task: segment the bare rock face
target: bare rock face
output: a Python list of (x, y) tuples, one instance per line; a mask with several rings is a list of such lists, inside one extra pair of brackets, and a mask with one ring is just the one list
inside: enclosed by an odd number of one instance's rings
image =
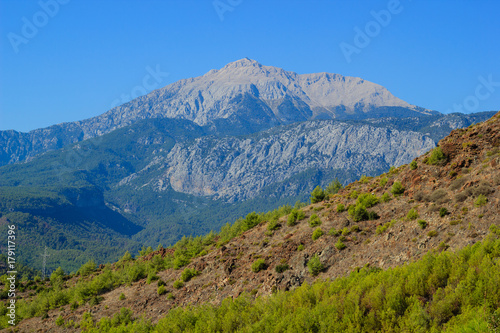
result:
[[(160, 176), (150, 182), (160, 193), (168, 183), (175, 191), (204, 196), (212, 196), (230, 201), (243, 200), (257, 196), (265, 186), (283, 181), (311, 168), (320, 170), (337, 169), (354, 170), (361, 174), (372, 172), (375, 166), (386, 168), (393, 165), (397, 166), (406, 163), (435, 146), (433, 140), (426, 136), (416, 132), (400, 131), (363, 125), (352, 125), (330, 121), (315, 121), (290, 125), (280, 129), (273, 129), (248, 137), (202, 137), (190, 142), (181, 142), (176, 144), (166, 157), (155, 160), (153, 168), (151, 164), (136, 175), (129, 176), (128, 179), (133, 179), (142, 174), (149, 173), (156, 174), (161, 170)], [(130, 183), (124, 180), (121, 185)]]

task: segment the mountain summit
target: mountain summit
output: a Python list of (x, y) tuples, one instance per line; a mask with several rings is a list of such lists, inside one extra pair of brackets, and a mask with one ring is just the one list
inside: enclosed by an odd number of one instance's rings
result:
[[(232, 126), (253, 123), (261, 124), (257, 129), (262, 130), (265, 122), (270, 125), (283, 124), (314, 119), (353, 118), (363, 118), (370, 117), (370, 112), (382, 108), (404, 108), (406, 112), (415, 111), (429, 116), (432, 112), (412, 105), (394, 96), (382, 86), (357, 78), (327, 73), (299, 74), (271, 66), (265, 66), (254, 60), (244, 58), (228, 64), (219, 70), (212, 70), (202, 76), (179, 81), (111, 110), (102, 116), (113, 119), (128, 119), (145, 116), (189, 119), (201, 126), (213, 124), (222, 119), (228, 120)], [(246, 125), (246, 132), (255, 130)]]
[(61, 148), (68, 144), (103, 135), (116, 129), (131, 125), (140, 120), (154, 118), (171, 118), (188, 120), (222, 134), (249, 134), (279, 125), (283, 125), (301, 121), (319, 119), (354, 119), (377, 118), (386, 116), (401, 117), (435, 115), (440, 114), (410, 104), (396, 97), (383, 87), (374, 83), (358, 78), (327, 73), (299, 74), (271, 66), (265, 66), (254, 60), (245, 58), (230, 63), (218, 70), (212, 70), (201, 76), (178, 81), (112, 109), (102, 115), (81, 121), (60, 124), (26, 133), (21, 133), (14, 131), (0, 131), (0, 165), (24, 161), (46, 151)]

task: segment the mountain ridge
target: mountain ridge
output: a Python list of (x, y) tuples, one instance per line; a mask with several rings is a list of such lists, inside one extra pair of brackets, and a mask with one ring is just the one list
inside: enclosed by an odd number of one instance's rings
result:
[[(399, 108), (405, 112), (412, 112), (418, 115), (434, 115), (438, 113), (413, 106), (395, 97), (382, 86), (357, 78), (325, 73), (311, 74), (299, 74), (270, 66), (264, 66), (253, 60), (242, 59), (228, 64), (219, 70), (212, 70), (201, 76), (177, 81), (108, 111), (98, 116), (83, 120), (55, 125), (25, 133), (13, 131), (0, 131), (0, 165), (25, 161), (45, 151), (61, 148), (66, 145), (99, 136), (142, 119), (158, 117), (188, 119), (201, 126), (215, 127), (221, 133), (237, 130), (244, 133), (250, 133), (269, 128), (276, 125), (315, 119), (327, 119), (347, 117), (362, 118), (374, 110), (388, 107)], [(248, 111), (260, 109), (258, 114)], [(241, 105), (242, 99), (246, 101), (245, 105)]]

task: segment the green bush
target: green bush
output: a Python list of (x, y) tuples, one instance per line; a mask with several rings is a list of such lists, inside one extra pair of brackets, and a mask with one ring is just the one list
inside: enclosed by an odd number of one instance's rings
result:
[(428, 224), (425, 220), (421, 220), (421, 219), (417, 221), (418, 225), (423, 229), (425, 229), (427, 226)]
[(243, 230), (245, 231), (250, 229), (254, 227), (260, 223), (261, 221), (261, 216), (255, 212), (251, 212), (253, 213), (249, 213), (245, 218), (243, 222)]
[(416, 209), (412, 208), (408, 213), (406, 217), (409, 220), (414, 220), (418, 218), (419, 216), (419, 215)]
[(125, 298), (126, 298), (124, 293), (121, 293), (119, 297), (119, 300), (125, 300)]
[(321, 187), (319, 186), (317, 186), (311, 193), (311, 203), (315, 203), (323, 201), (325, 197), (325, 193)]
[(191, 280), (194, 277), (200, 274), (200, 272), (194, 269), (192, 269), (186, 268), (181, 274), (181, 279), (183, 282), (187, 282)]
[(418, 161), (414, 160), (409, 164), (411, 165), (409, 165), (411, 170), (413, 170), (417, 169), (417, 162)]
[(377, 235), (378, 234), (382, 234), (383, 233), (389, 228), (397, 222), (396, 220), (392, 220), (388, 222), (381, 226), (378, 226), (376, 230)]
[(312, 214), (309, 219), (309, 226), (312, 227), (316, 227), (321, 225), (322, 223), (320, 219), (317, 214)]
[(388, 179), (387, 177), (386, 177), (381, 177), (379, 183), (380, 187), (385, 187), (386, 183), (387, 185)]
[(290, 213), (288, 217), (287, 224), (289, 226), (293, 226), (297, 224), (297, 222), (305, 218), (305, 214), (302, 210), (296, 209), (294, 208)]
[(448, 215), (448, 211), (445, 207), (441, 207), (443, 208), (440, 208), (439, 213), (440, 217), (444, 217), (444, 216)]
[(430, 237), (435, 237), (439, 234), (438, 233), (436, 230), (432, 230), (430, 231), (426, 234)]
[[(167, 292), (166, 288), (164, 287), (166, 286), (160, 286), (159, 288), (158, 286), (157, 293), (157, 294), (161, 296), (162, 295), (166, 294)], [(179, 288), (175, 287), (175, 285), (174, 283), (174, 287), (177, 289), (181, 288), (179, 286)]]
[(316, 253), (308, 262), (307, 264), (309, 273), (314, 276), (317, 276), (320, 272), (324, 270), (324, 266), (321, 262), (318, 255)]
[(348, 208), (348, 212), (355, 222), (357, 222), (365, 220), (374, 220), (378, 218), (378, 214), (372, 211), (367, 211), (365, 207), (361, 204), (357, 204), (356, 206), (352, 206), (352, 205)]
[(343, 212), (344, 210), (345, 212), (345, 205), (341, 203), (339, 203), (336, 208), (336, 211), (339, 213)]
[(158, 280), (160, 278), (154, 273), (149, 273), (147, 277), (146, 283), (149, 284), (154, 281)]
[(336, 230), (333, 226), (329, 231), (328, 234), (334, 236), (338, 236), (342, 233), (341, 232), (340, 230)]
[(435, 147), (437, 148), (433, 149), (429, 157), (427, 158), (426, 163), (427, 164), (431, 165), (435, 165), (445, 160), (446, 158), (440, 147)]
[(335, 246), (339, 251), (344, 249), (345, 247), (346, 249), (346, 246), (339, 238), (335, 244)]
[(256, 273), (262, 271), (260, 270), (265, 270), (267, 267), (267, 265), (264, 259), (258, 259), (252, 263), (251, 270)]
[(280, 227), (280, 225), (277, 218), (276, 219), (272, 219), (268, 222), (267, 227), (267, 228), (269, 231), (273, 231), (279, 229)]
[(62, 315), (59, 315), (56, 320), (55, 322), (57, 326), (63, 326), (64, 324), (65, 323), (63, 318)]
[(299, 244), (297, 250), (299, 251), (303, 251), (304, 249), (304, 245), (303, 244)]
[(357, 203), (358, 205), (362, 205), (363, 207), (368, 208), (375, 206), (379, 201), (379, 200), (375, 195), (368, 193), (363, 193), (359, 195), (357, 199)]
[(81, 276), (85, 277), (93, 273), (96, 269), (96, 265), (94, 261), (95, 260), (90, 260), (85, 264), (81, 266), (77, 273)]
[(391, 198), (389, 194), (388, 193), (384, 193), (381, 197), (381, 201), (383, 202), (387, 202), (391, 200)]
[(355, 190), (353, 190), (349, 195), (350, 198), (353, 199), (357, 199), (359, 195), (359, 192)]
[(327, 186), (325, 190), (325, 194), (333, 195), (334, 194), (338, 193), (340, 189), (344, 188), (343, 187), (339, 180), (337, 178), (333, 181)]
[(404, 193), (405, 189), (399, 181), (395, 181), (391, 189), (391, 193), (395, 196), (396, 196), (400, 195)]
[(321, 228), (316, 228), (318, 229), (315, 229), (312, 235), (312, 238), (314, 241), (320, 238), (324, 233)]
[(475, 199), (474, 204), (477, 207), (479, 207), (487, 204), (488, 200), (488, 199), (485, 195), (481, 194)]
[(275, 269), (277, 273), (281, 273), (289, 269), (289, 265), (287, 264), (280, 264), (276, 266)]
[[(184, 285), (184, 284), (181, 280), (177, 280), (173, 283), (173, 287), (176, 289), (179, 289), (183, 287)], [(160, 288), (165, 286), (161, 286), (158, 288)]]

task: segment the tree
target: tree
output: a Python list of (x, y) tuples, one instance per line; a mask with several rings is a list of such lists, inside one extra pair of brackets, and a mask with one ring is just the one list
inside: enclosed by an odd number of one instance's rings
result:
[(325, 193), (321, 187), (319, 186), (317, 186), (311, 193), (311, 203), (315, 203), (320, 202), (325, 199)]
[(325, 192), (326, 194), (330, 194), (330, 195), (338, 193), (340, 189), (344, 188), (338, 179), (337, 177), (335, 180), (334, 180), (326, 187)]

